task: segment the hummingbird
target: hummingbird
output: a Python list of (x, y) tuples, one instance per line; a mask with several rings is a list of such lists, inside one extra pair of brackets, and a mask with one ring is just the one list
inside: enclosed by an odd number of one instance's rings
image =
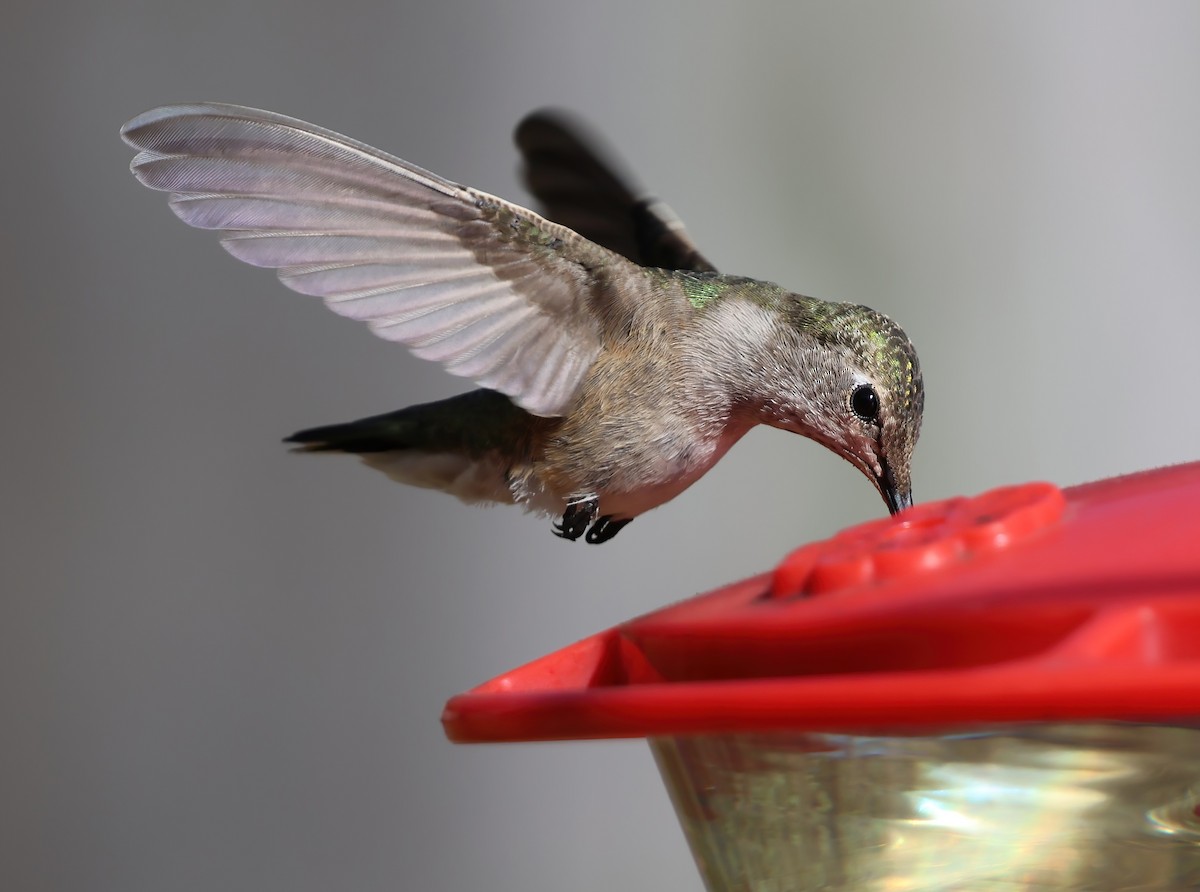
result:
[(345, 423), (305, 429), (285, 439), (299, 451), (351, 453), (399, 482), (446, 491), (467, 503), (512, 503), (554, 517), (553, 532), (567, 540), (605, 543), (636, 517), (672, 499), (698, 480), (751, 428), (762, 423), (812, 438), (868, 476), (893, 515), (912, 504), (910, 465), (923, 413), (923, 381), (912, 341), (890, 318), (865, 306), (819, 300), (752, 278), (722, 274), (701, 254), (671, 208), (644, 193), (595, 136), (563, 112), (537, 111), (519, 123), (514, 138), (524, 160), (524, 179), (547, 216), (449, 180), (343, 135), (279, 114), (228, 104), (200, 103), (159, 107), (129, 120), (120, 134), (137, 153), (130, 169), (145, 186), (170, 193), (169, 206), (187, 225), (219, 231), (224, 249), (248, 264), (275, 269), (284, 286), (322, 299), (329, 308), (480, 386), (458, 396)]

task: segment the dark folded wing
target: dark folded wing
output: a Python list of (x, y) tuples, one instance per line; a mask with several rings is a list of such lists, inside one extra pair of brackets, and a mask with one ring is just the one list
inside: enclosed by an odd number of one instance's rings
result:
[(546, 216), (642, 266), (706, 272), (715, 272), (715, 267), (701, 255), (677, 216), (663, 202), (636, 194), (629, 177), (603, 148), (601, 141), (580, 122), (558, 111), (542, 111), (531, 114), (518, 125), (514, 139), (524, 158), (524, 177), (527, 187), (537, 197)]
[(622, 277), (643, 278), (633, 265), (566, 228), (485, 193), (461, 186), (371, 147), (323, 129), (273, 113), (224, 104), (204, 103), (160, 108), (138, 116), (122, 128), (122, 137), (139, 152), (131, 166), (136, 177), (150, 188), (170, 192), (172, 210), (190, 226), (223, 231), (222, 245), (234, 256), (252, 265), (275, 268), (284, 284), (301, 293), (319, 296), (337, 313), (367, 323), (378, 336), (404, 344), (417, 356), (441, 362), (448, 371), (504, 393), (533, 414), (556, 415), (564, 410), (600, 349), (603, 314), (613, 315)]

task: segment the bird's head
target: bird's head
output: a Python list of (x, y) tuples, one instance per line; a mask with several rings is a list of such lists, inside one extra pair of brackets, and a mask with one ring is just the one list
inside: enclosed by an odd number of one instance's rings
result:
[(799, 352), (795, 367), (804, 368), (803, 380), (792, 389), (796, 399), (791, 406), (783, 405), (770, 423), (814, 438), (859, 468), (875, 485), (893, 515), (912, 504), (911, 461), (921, 424), (924, 400), (923, 382), (916, 353), (910, 339), (891, 319), (867, 307), (799, 299), (780, 307), (788, 334), (785, 350)]

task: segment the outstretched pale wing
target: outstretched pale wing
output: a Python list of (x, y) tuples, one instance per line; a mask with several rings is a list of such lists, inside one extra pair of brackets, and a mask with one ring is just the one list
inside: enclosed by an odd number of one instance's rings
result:
[(442, 363), (448, 371), (504, 393), (532, 414), (551, 415), (563, 412), (600, 349), (604, 318), (619, 312), (621, 277), (638, 276), (636, 266), (562, 226), (487, 194), (457, 184), (366, 145), (291, 118), (232, 105), (205, 103), (158, 108), (136, 117), (122, 128), (123, 139), (138, 151), (131, 170), (146, 186), (171, 193), (171, 209), (190, 226), (224, 231), (223, 246), (237, 258), (254, 265), (277, 269), (282, 283), (299, 292), (322, 297), (333, 311), (367, 323), (377, 335), (407, 345), (415, 355)]
[(717, 270), (699, 251), (676, 214), (663, 202), (641, 194), (622, 165), (591, 130), (572, 116), (559, 111), (543, 110), (527, 116), (517, 127), (514, 139), (524, 158), (524, 180), (530, 191), (539, 199), (544, 213), (551, 219), (571, 228), (585, 237), (641, 265), (669, 269), (713, 272)]

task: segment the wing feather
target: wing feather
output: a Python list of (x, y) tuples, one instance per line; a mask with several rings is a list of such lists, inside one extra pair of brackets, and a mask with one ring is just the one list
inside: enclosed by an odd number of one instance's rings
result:
[(464, 250), (461, 255), (446, 253), (438, 264), (396, 263), (328, 264), (304, 267), (293, 267), (280, 271), (280, 277), (288, 287), (303, 294), (327, 298), (331, 301), (382, 292), (408, 284), (448, 279), (456, 275), (474, 274), (478, 268), (469, 265), (470, 253)]
[(230, 105), (204, 103), (157, 108), (128, 122), (121, 135), (138, 153), (131, 164), (135, 176), (148, 187), (171, 193), (170, 208), (189, 226), (221, 232), (225, 249), (248, 264), (276, 269), (283, 284), (301, 293), (322, 297), (335, 313), (367, 323), (378, 336), (407, 345), (414, 354), (442, 363), (449, 371), (505, 393), (531, 413), (553, 416), (565, 410), (602, 346), (607, 329), (620, 329), (623, 314), (637, 313), (637, 294), (625, 298), (622, 285), (645, 289), (639, 267), (566, 228), (492, 196), (459, 185), (357, 141), (282, 115)]
[(424, 359), (445, 363), (449, 358), (465, 360), (501, 335), (506, 328), (520, 321), (509, 318), (515, 313), (529, 313), (528, 308), (519, 306), (507, 312), (490, 311), (452, 331), (442, 331), (423, 340), (413, 349)]
[(594, 241), (643, 266), (710, 272), (716, 269), (699, 251), (674, 212), (662, 202), (641, 194), (622, 164), (599, 137), (580, 121), (567, 113), (545, 110), (528, 115), (518, 126), (514, 139), (524, 158), (524, 179), (531, 192), (537, 197), (546, 215)]

